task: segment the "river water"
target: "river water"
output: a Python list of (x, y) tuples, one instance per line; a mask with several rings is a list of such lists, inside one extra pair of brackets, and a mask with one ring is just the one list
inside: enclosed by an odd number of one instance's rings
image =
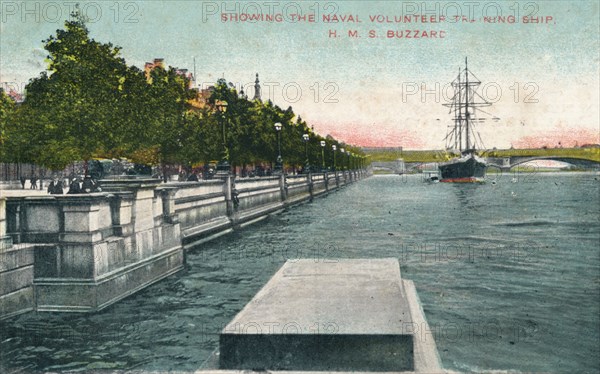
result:
[(422, 339), (435, 338), (444, 368), (469, 372), (490, 372), (509, 369), (516, 372), (597, 373), (600, 369), (600, 177), (587, 173), (505, 175), (483, 185), (425, 184), (419, 176), (376, 176), (347, 187), (328, 196), (275, 215), (266, 220), (189, 251), (185, 270), (99, 313), (91, 315), (38, 314), (31, 313), (0, 322), (0, 367), (5, 371), (86, 371), (94, 369), (133, 369), (145, 371), (198, 370), (218, 346), (218, 333), (289, 258), (369, 258), (392, 257), (399, 258), (403, 277), (414, 281), (431, 329), (419, 332)]

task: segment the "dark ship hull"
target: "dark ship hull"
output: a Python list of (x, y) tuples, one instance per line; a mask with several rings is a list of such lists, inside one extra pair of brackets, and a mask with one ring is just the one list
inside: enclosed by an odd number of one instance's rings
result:
[(482, 182), (484, 181), (487, 164), (482, 159), (472, 154), (468, 155), (458, 159), (452, 160), (439, 166), (440, 176), (440, 182), (446, 182), (459, 183)]

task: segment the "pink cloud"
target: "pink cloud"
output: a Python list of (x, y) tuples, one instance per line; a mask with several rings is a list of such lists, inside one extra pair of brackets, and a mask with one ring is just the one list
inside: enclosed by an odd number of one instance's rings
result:
[(376, 124), (372, 124), (369, 126), (354, 124), (335, 125), (333, 124), (321, 124), (317, 123), (316, 126), (318, 132), (322, 134), (328, 134), (339, 140), (352, 145), (370, 147), (403, 147), (409, 149), (414, 149), (423, 148), (426, 144), (416, 132), (403, 129), (399, 129), (384, 125)]
[(596, 132), (586, 128), (565, 128), (561, 126), (559, 128), (535, 135), (521, 137), (521, 138), (513, 142), (513, 146), (517, 148), (540, 148), (545, 146), (551, 148), (562, 146), (563, 147), (572, 147), (578, 145), (580, 146), (586, 144), (596, 144), (600, 143), (600, 131)]

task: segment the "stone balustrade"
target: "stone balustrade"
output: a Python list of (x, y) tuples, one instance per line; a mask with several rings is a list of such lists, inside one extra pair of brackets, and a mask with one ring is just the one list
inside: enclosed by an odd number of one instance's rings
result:
[(292, 205), (306, 201), (366, 175), (362, 171), (350, 178), (349, 172), (236, 179), (227, 175), (223, 179), (195, 182), (179, 182), (163, 184), (153, 179), (113, 179), (101, 181), (103, 192), (89, 194), (9, 197), (6, 201), (0, 199), (0, 318), (31, 310), (46, 311), (97, 311), (149, 285), (182, 269), (184, 262), (184, 250), (240, 227), (250, 224)]

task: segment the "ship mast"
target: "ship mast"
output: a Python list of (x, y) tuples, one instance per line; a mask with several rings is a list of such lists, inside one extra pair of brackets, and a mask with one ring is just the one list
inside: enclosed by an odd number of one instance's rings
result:
[(469, 122), (470, 124), (469, 111), (469, 87), (468, 72), (467, 57), (465, 57), (465, 111), (466, 143), (466, 149), (467, 153), (470, 149), (470, 139), (469, 137), (470, 129)]
[[(473, 125), (472, 121), (475, 116), (475, 109), (477, 108), (491, 105), (475, 90), (481, 83), (477, 77), (468, 70), (468, 61), (465, 56), (465, 60), (464, 79), (463, 76), (463, 69), (459, 68), (459, 74), (451, 84), (454, 89), (454, 95), (449, 103), (442, 104), (450, 108), (450, 113), (454, 113), (454, 125), (452, 129), (446, 137), (449, 141), (448, 144), (454, 143), (454, 149), (458, 149), (460, 153), (473, 151), (477, 146), (477, 137), (471, 138), (472, 129)], [(482, 112), (488, 114), (490, 113)]]
[[(462, 114), (461, 107), (459, 104), (456, 108), (458, 111), (457, 123), (458, 125), (458, 130), (457, 134), (458, 146), (459, 151), (462, 153), (463, 148), (462, 147)], [(461, 100), (460, 79), (461, 74), (461, 70), (459, 67), (458, 82), (458, 88), (457, 92), (458, 96), (458, 103), (460, 104)]]

